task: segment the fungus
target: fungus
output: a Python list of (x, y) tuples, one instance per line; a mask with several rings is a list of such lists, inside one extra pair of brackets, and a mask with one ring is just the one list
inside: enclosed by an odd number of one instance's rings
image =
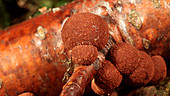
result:
[(29, 92), (24, 92), (26, 93), (23, 93), (17, 96), (35, 96), (33, 94)]
[(166, 64), (164, 60), (161, 56), (155, 55), (157, 56), (152, 56), (151, 58), (155, 67), (154, 74), (153, 78), (151, 79), (150, 83), (155, 84), (156, 84), (165, 79), (167, 74), (167, 69)]
[[(127, 84), (131, 86), (138, 87), (146, 85), (150, 80), (152, 84), (153, 83), (154, 83), (161, 80), (165, 78), (165, 72), (161, 78), (161, 72), (164, 72), (166, 69), (165, 63), (159, 58), (159, 60), (155, 60), (156, 57), (153, 57), (153, 61), (150, 56), (146, 53), (142, 51), (138, 51), (133, 45), (125, 43), (118, 43), (115, 45), (110, 43), (114, 43), (111, 38), (109, 40), (109, 33), (107, 23), (100, 17), (96, 15), (89, 13), (80, 13), (74, 15), (67, 20), (63, 27), (62, 32), (62, 39), (66, 50), (72, 50), (71, 53), (72, 61), (73, 63), (81, 65), (81, 66), (77, 67), (81, 69), (79, 69), (75, 68), (75, 70), (70, 78), (63, 88), (61, 95), (62, 96), (69, 93), (69, 90), (73, 90), (71, 93), (72, 95), (83, 94), (84, 90), (88, 83), (92, 80), (91, 85), (93, 91), (99, 95), (103, 95), (108, 94), (114, 89), (119, 86), (121, 82), (123, 77), (121, 76), (123, 75)], [(163, 65), (164, 63), (163, 69), (159, 71), (159, 68), (155, 69), (153, 63), (154, 62), (157, 67), (160, 61)], [(105, 56), (109, 49), (110, 49), (110, 54), (109, 54), (112, 60), (112, 64), (109, 60), (105, 60)], [(88, 67), (83, 65), (87, 65), (90, 66), (91, 70), (87, 74)], [(154, 71), (155, 70), (160, 72), (158, 72), (154, 74), (159, 76), (157, 77), (156, 75), (153, 79)], [(95, 69), (95, 66), (100, 66), (99, 68)], [(102, 51), (98, 52), (98, 50), (102, 50), (101, 49), (105, 51)], [(95, 78), (91, 78), (95, 75), (96, 75)], [(77, 85), (79, 85), (79, 91)], [(86, 78), (82, 79), (82, 77)], [(114, 45), (113, 47), (111, 46)], [(80, 81), (82, 82), (77, 82)]]
[[(80, 13), (74, 15), (67, 20), (63, 27), (61, 35), (66, 50), (72, 50), (71, 54), (72, 60), (72, 62), (80, 65), (84, 65), (93, 66), (93, 68), (95, 69), (88, 73), (85, 70), (88, 70), (89, 70), (87, 66), (81, 66), (84, 70), (85, 71), (81, 70), (74, 71), (72, 75), (69, 79), (67, 83), (64, 85), (67, 87), (63, 87), (63, 89), (61, 93), (62, 95), (67, 94), (68, 90), (76, 90), (76, 91), (71, 94), (74, 95), (81, 93), (81, 94), (85, 91), (80, 91), (83, 90), (84, 90), (87, 85), (86, 83), (87, 83), (93, 79), (89, 77), (86, 76), (92, 75), (92, 76), (96, 74), (97, 72), (94, 74), (91, 72), (99, 70), (98, 69), (98, 67), (96, 70), (94, 66), (100, 66), (100, 62), (97, 58), (98, 58), (98, 50), (100, 50), (104, 48), (107, 43), (109, 39), (109, 32), (107, 24), (104, 20), (104, 19), (99, 16), (89, 13)], [(81, 82), (81, 84), (75, 80), (72, 81), (71, 78), (73, 78), (75, 79), (79, 77), (81, 77), (77, 75), (81, 75), (86, 77), (84, 82)], [(78, 92), (76, 88), (76, 84), (81, 86), (79, 87), (81, 87), (79, 91)], [(106, 79), (109, 78), (109, 84), (112, 83), (111, 80), (108, 76)], [(120, 74), (121, 73), (117, 74), (112, 72), (114, 77), (114, 73), (116, 76)], [(75, 85), (68, 85), (71, 84), (74, 83)], [(80, 73), (83, 72), (83, 74), (77, 74)], [(117, 84), (117, 82), (115, 86), (119, 86)], [(106, 77), (108, 74), (109, 73), (106, 73)], [(114, 84), (115, 84), (115, 80), (113, 83)], [(116, 69), (115, 67), (112, 69)], [(111, 71), (113, 70), (109, 70), (107, 71)], [(107, 69), (103, 70), (106, 71)], [(99, 62), (95, 62), (98, 61), (99, 61)], [(77, 66), (75, 69), (76, 70)]]
[(113, 63), (113, 65), (114, 63), (116, 67), (121, 73), (121, 74), (125, 75), (129, 75), (130, 74), (135, 70), (138, 68), (140, 59), (139, 58), (139, 53), (138, 51), (133, 45), (125, 43), (118, 43), (117, 46), (112, 47), (110, 51), (110, 55), (112, 59)]
[(122, 80), (122, 76), (118, 70), (116, 68), (110, 61), (106, 60), (103, 62), (102, 63), (102, 69), (101, 67), (95, 77), (95, 80), (91, 83), (93, 83), (92, 86), (93, 91), (100, 95), (102, 95), (108, 93), (109, 93), (114, 89), (119, 86)]
[(139, 51), (140, 56), (141, 60), (140, 64), (139, 62), (139, 67), (131, 74), (126, 78), (126, 80), (127, 84), (131, 86), (138, 87), (146, 85), (152, 78), (154, 74), (154, 65), (151, 58), (148, 54), (143, 51)]
[(105, 46), (108, 41), (109, 37), (109, 33), (107, 24), (103, 18), (97, 15), (90, 13), (78, 13), (69, 18), (64, 25), (62, 31), (61, 36), (62, 34), (62, 39), (64, 43), (65, 49), (67, 49), (71, 50), (74, 46), (81, 45), (92, 45), (98, 48), (98, 50), (100, 50), (105, 47)]
[[(108, 93), (107, 89), (103, 89), (101, 88), (95, 83), (95, 79), (93, 79), (91, 83), (91, 87), (94, 92), (99, 95), (103, 95)], [(110, 91), (110, 90), (109, 89), (109, 91)]]
[(91, 45), (79, 45), (81, 46), (76, 46), (73, 48), (71, 53), (72, 57), (72, 62), (76, 64), (83, 65), (89, 65), (93, 63), (97, 58), (98, 54), (98, 52), (97, 48)]

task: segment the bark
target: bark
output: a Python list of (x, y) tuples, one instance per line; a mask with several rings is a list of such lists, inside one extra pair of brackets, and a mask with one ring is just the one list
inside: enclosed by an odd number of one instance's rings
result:
[(47, 13), (36, 17), (15, 25), (2, 30), (0, 30), (0, 81), (0, 95), (2, 96), (7, 95), (11, 96), (15, 96), (20, 93), (29, 91), (39, 96), (43, 96), (47, 95), (50, 96), (59, 95), (64, 84), (62, 81), (64, 74), (69, 66), (70, 60), (65, 52), (62, 40), (61, 35), (62, 24), (66, 21), (67, 18), (76, 13), (85, 12), (91, 12), (100, 16), (104, 18), (107, 22), (109, 27), (110, 33), (113, 37), (116, 42), (124, 41), (132, 44), (141, 50), (145, 50), (147, 52), (151, 55), (155, 55), (158, 54), (169, 58), (170, 51), (170, 29), (169, 20), (170, 22), (169, 13), (170, 13), (169, 9), (168, 0), (130, 0), (126, 0), (122, 1), (118, 0), (77, 0), (53, 11)]

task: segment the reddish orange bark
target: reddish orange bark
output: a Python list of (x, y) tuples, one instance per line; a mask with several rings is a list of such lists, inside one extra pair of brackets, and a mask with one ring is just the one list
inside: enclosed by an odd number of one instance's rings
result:
[[(23, 92), (28, 91), (40, 96), (45, 95), (51, 96), (60, 94), (63, 84), (62, 79), (70, 62), (65, 52), (61, 36), (62, 23), (69, 17), (73, 14), (83, 12), (91, 12), (98, 15), (102, 16), (107, 22), (109, 27), (110, 33), (113, 37), (116, 42), (124, 41), (135, 45), (138, 49), (147, 51), (150, 55), (154, 55), (158, 54), (170, 58), (170, 26), (169, 9), (168, 0), (160, 0), (160, 2), (153, 2), (153, 0), (131, 0), (131, 2), (128, 0), (121, 1), (119, 0), (78, 0), (61, 7), (59, 11), (53, 12), (54, 11), (36, 17), (10, 27), (0, 31), (0, 82), (0, 96), (9, 95), (16, 95)], [(37, 32), (37, 28), (39, 28), (43, 31)], [(45, 36), (45, 38), (42, 37)]]

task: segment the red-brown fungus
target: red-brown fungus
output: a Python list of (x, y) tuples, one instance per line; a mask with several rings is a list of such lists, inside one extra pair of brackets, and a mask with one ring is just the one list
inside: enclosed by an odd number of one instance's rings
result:
[(94, 69), (93, 65), (88, 65), (90, 66), (80, 66), (75, 68), (73, 73), (72, 75), (67, 82), (63, 87), (63, 89), (60, 95), (61, 96), (82, 96), (84, 92), (86, 87), (90, 82), (93, 78), (93, 76), (98, 72)]
[(129, 75), (126, 79), (127, 84), (131, 86), (138, 87), (146, 85), (152, 78), (154, 74), (154, 65), (151, 58), (148, 54), (143, 51), (139, 51), (140, 55), (141, 62), (140, 60), (139, 66), (133, 73)]
[(81, 46), (76, 46), (73, 48), (71, 53), (72, 57), (72, 62), (76, 64), (83, 65), (89, 65), (93, 63), (97, 58), (98, 54), (98, 52), (97, 48), (91, 45), (79, 45)]
[(154, 84), (158, 84), (158, 83), (166, 78), (167, 73), (167, 69), (166, 64), (164, 60), (161, 56), (155, 55), (157, 56), (152, 56), (151, 58), (153, 62), (155, 68), (154, 73), (154, 75), (150, 82), (150, 83)]
[(140, 61), (139, 57), (139, 53), (138, 51), (133, 45), (125, 43), (118, 43), (117, 46), (112, 47), (110, 51), (110, 55), (112, 59), (113, 63), (121, 73), (121, 74), (125, 75), (129, 75), (130, 74), (139, 67), (139, 61)]
[[(93, 72), (94, 71), (98, 70), (98, 67), (96, 70), (96, 66), (100, 66), (99, 62), (101, 62), (97, 59), (98, 55), (98, 50), (99, 50), (103, 49), (109, 40), (109, 35), (108, 26), (104, 19), (101, 17), (97, 15), (90, 13), (78, 13), (69, 18), (64, 25), (61, 34), (65, 49), (68, 50), (72, 50), (71, 54), (72, 56), (72, 62), (80, 65), (89, 65), (90, 67), (90, 63), (92, 68), (93, 66), (94, 68)], [(61, 96), (65, 96), (67, 93), (67, 96), (73, 95), (73, 96), (81, 94), (83, 94), (85, 88), (89, 82), (87, 80), (91, 80), (90, 77), (88, 77), (86, 76), (93, 73), (88, 73), (84, 71), (83, 70), (88, 70), (89, 70), (88, 67), (84, 66), (81, 67), (84, 69), (75, 71), (74, 72), (67, 82), (63, 88), (62, 93), (61, 91)], [(79, 75), (85, 76), (86, 80), (83, 82), (78, 83), (75, 79), (80, 76)], [(80, 86), (79, 90), (77, 89), (77, 85), (79, 85)], [(86, 73), (80, 74), (78, 73), (84, 72)], [(73, 83), (75, 84), (71, 85), (69, 85)], [(73, 90), (76, 90), (74, 93)], [(92, 64), (93, 62), (96, 64)], [(94, 73), (92, 76), (95, 75)]]
[(105, 47), (105, 46), (108, 41), (109, 37), (109, 33), (107, 24), (103, 18), (97, 15), (90, 13), (79, 13), (70, 17), (66, 22), (63, 27), (61, 35), (62, 35), (62, 39), (64, 43), (65, 49), (67, 49), (71, 50), (74, 46), (81, 45), (93, 45), (95, 46), (100, 50)]
[(107, 94), (110, 90), (109, 88), (109, 91), (106, 89), (100, 88), (96, 83), (94, 78), (91, 82), (91, 87), (94, 92), (99, 95), (102, 95)]
[(28, 92), (24, 93), (23, 93), (17, 96), (34, 96), (32, 93)]
[[(101, 67), (95, 77), (95, 81), (93, 82), (95, 82), (94, 86), (92, 86), (93, 91), (100, 95), (107, 94), (105, 93), (109, 93), (114, 89), (119, 86), (122, 80), (122, 76), (115, 66), (109, 61), (108, 60), (104, 60), (106, 61), (102, 62), (102, 69)], [(96, 90), (99, 89), (101, 90)], [(102, 92), (103, 91), (105, 92)], [(104, 94), (101, 94), (102, 93)]]

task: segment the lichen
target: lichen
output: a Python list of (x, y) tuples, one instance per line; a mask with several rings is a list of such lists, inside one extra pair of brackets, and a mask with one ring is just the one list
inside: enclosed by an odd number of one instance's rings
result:
[(0, 90), (2, 87), (3, 81), (4, 80), (0, 79)]
[(53, 13), (57, 13), (55, 12), (62, 10), (58, 7), (52, 9)]
[[(68, 71), (66, 71), (62, 80), (62, 82), (67, 82), (70, 76), (70, 74), (68, 74)], [(67, 70), (70, 69), (69, 67)]]
[(64, 63), (62, 64), (68, 66), (71, 64), (71, 59), (65, 59), (60, 61)]
[(131, 22), (134, 27), (139, 30), (142, 25), (142, 21), (140, 16), (138, 12), (134, 10), (131, 10), (130, 14), (129, 12), (129, 16), (128, 21)]
[(143, 46), (145, 49), (149, 49), (150, 45), (150, 41), (148, 39), (144, 38), (143, 39), (143, 43), (142, 41), (143, 45)]
[(158, 8), (160, 7), (160, 0), (152, 0), (152, 2), (153, 2), (155, 7)]
[(22, 47), (19, 45), (18, 47), (20, 51), (21, 53), (22, 51)]
[(120, 13), (122, 12), (122, 8), (124, 8), (120, 5), (115, 5), (116, 10)]
[(47, 32), (47, 30), (41, 26), (38, 26), (37, 29), (37, 33), (35, 35), (38, 37), (43, 40), (44, 38), (45, 40), (45, 36)]

